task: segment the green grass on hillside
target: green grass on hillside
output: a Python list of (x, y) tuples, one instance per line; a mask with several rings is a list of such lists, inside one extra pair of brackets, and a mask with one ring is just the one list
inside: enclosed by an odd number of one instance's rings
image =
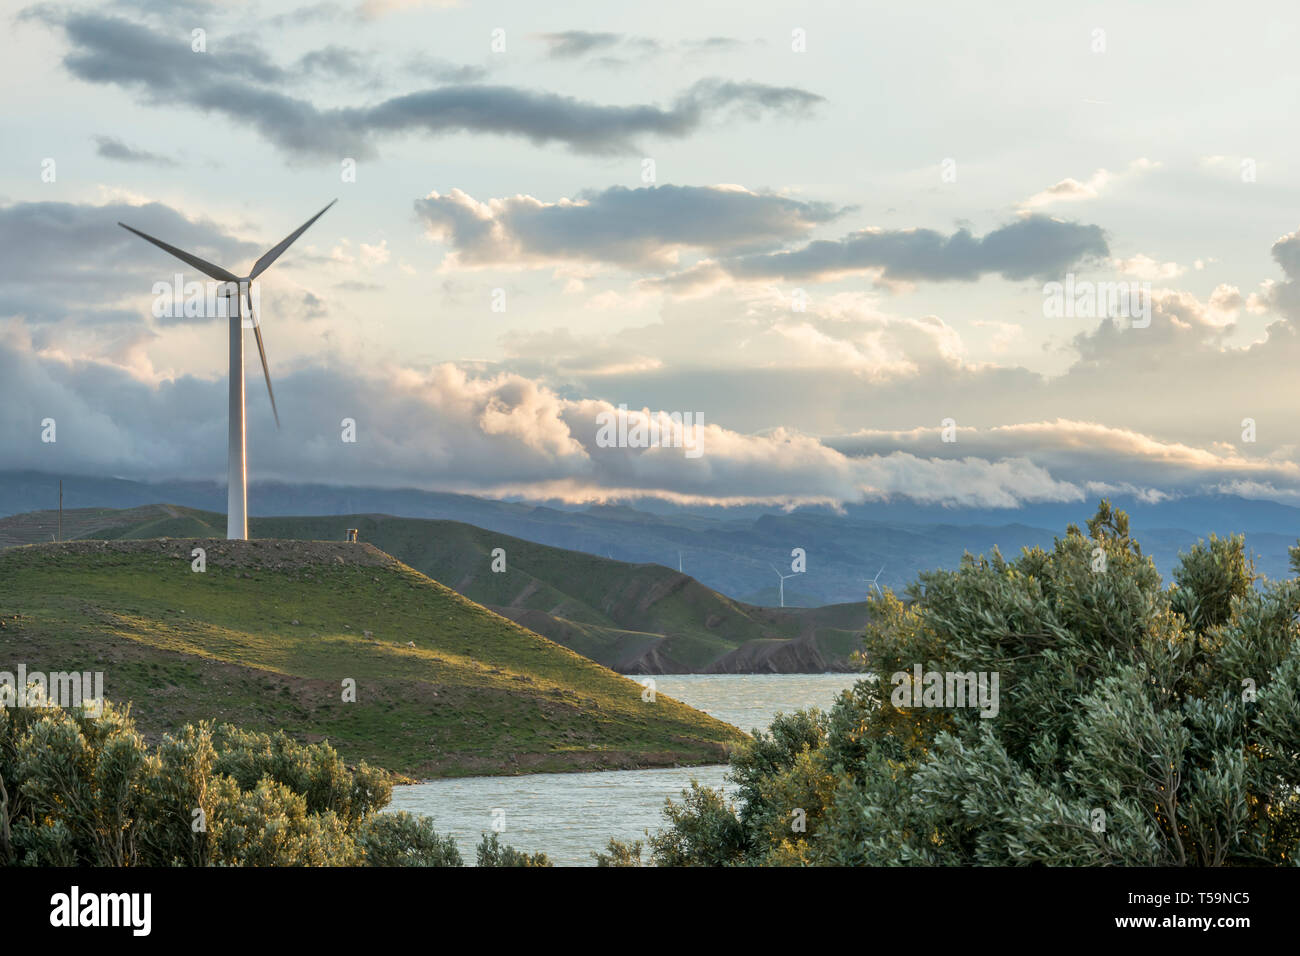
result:
[[(849, 657), (860, 645), (866, 614), (863, 603), (814, 608), (763, 608), (733, 600), (672, 569), (660, 565), (634, 564), (530, 542), (458, 522), (374, 515), (253, 518), (249, 525), (253, 538), (341, 540), (345, 528), (358, 527), (361, 538), (464, 595), (615, 670), (632, 673), (673, 672), (849, 669)], [(123, 513), (123, 522), (111, 527), (99, 516), (88, 537), (113, 539), (224, 533), (224, 515), (173, 506), (153, 506)], [(492, 551), (497, 547), (505, 550), (507, 571), (492, 571)]]
[[(0, 552), (0, 670), (103, 670), (107, 697), (130, 702), (142, 729), (154, 734), (208, 717), (255, 729), (283, 728), (304, 741), (327, 739), (351, 762), (361, 759), (415, 776), (509, 773), (718, 762), (740, 731), (659, 694), (653, 703), (642, 702), (642, 686), (485, 609), (372, 547), (321, 542), (192, 540), (33, 545)], [(207, 572), (192, 572), (189, 554), (194, 545), (207, 548)], [(356, 681), (357, 703), (342, 702), (343, 681)]]

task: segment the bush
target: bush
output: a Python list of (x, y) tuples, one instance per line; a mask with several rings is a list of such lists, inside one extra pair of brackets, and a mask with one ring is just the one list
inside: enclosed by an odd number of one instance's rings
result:
[(378, 814), (392, 796), (387, 773), (364, 765), (351, 771), (328, 744), (302, 746), (283, 734), (252, 734), (233, 727), (188, 726), (151, 749), (136, 730), (128, 712), (107, 702), (97, 716), (84, 709), (0, 707), (0, 864), (49, 866), (288, 865), (461, 865), (453, 839), (436, 834), (430, 820), (405, 814)]
[(453, 837), (440, 835), (434, 830), (433, 819), (400, 811), (395, 813), (376, 814), (368, 818), (359, 829), (356, 840), (365, 857), (365, 862), (371, 866), (457, 867), (464, 864)]
[(350, 771), (329, 744), (301, 745), (282, 731), (269, 735), (244, 731), (228, 724), (216, 729), (214, 742), (219, 751), (214, 770), (233, 777), (243, 789), (252, 788), (265, 777), (282, 784), (303, 796), (311, 813), (337, 812), (351, 827), (372, 812), (385, 806), (391, 800), (392, 786), (387, 774), (362, 762), (355, 771)]
[(612, 837), (608, 842), (605, 852), (591, 853), (597, 867), (640, 867), (645, 865), (642, 860), (643, 841), (635, 841), (629, 844)]
[(490, 834), (484, 834), (476, 852), (476, 862), (478, 867), (551, 867), (552, 863), (544, 853), (528, 854), (517, 850), (510, 846), (500, 846), (497, 832)]
[[(901, 601), (889, 592), (873, 602), (861, 662), (870, 675), (843, 694), (829, 713), (784, 716), (733, 756), (731, 776), (739, 785), (740, 809), (727, 806), (718, 792), (696, 787), (666, 809), (668, 827), (649, 840), (655, 864), (963, 865), (1117, 865), (1180, 866), (1292, 864), (1300, 851), (1300, 580), (1257, 585), (1241, 537), (1209, 539), (1182, 556), (1168, 589), (1129, 532), (1128, 517), (1103, 501), (1086, 532), (1071, 525), (1050, 551), (1027, 548), (1017, 560), (965, 557), (957, 570), (923, 573)], [(997, 716), (964, 706), (894, 704), (892, 674), (910, 674), (917, 664), (925, 671), (999, 674)]]
[(690, 790), (683, 792), (683, 803), (678, 806), (669, 800), (664, 812), (670, 827), (648, 837), (653, 859), (658, 866), (722, 866), (742, 862), (746, 844), (744, 827), (736, 817), (734, 807), (727, 804), (721, 792), (692, 782)]

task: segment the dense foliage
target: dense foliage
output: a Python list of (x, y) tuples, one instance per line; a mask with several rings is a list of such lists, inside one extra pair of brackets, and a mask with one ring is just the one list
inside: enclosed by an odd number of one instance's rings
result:
[[(861, 664), (870, 673), (825, 713), (811, 711), (781, 716), (731, 760), (737, 800), (732, 806), (717, 791), (695, 787), (667, 809), (668, 827), (648, 839), (652, 862), (662, 865), (824, 864), (1055, 865), (1270, 865), (1295, 863), (1300, 846), (1300, 581), (1258, 582), (1241, 537), (1200, 541), (1181, 561), (1168, 588), (1130, 534), (1127, 516), (1103, 503), (1085, 531), (1071, 525), (1050, 551), (1026, 549), (1017, 560), (966, 556), (957, 570), (923, 573), (902, 601), (888, 593), (874, 602)], [(999, 674), (999, 703), (995, 717), (961, 706), (896, 705), (894, 674), (911, 674), (918, 664), (923, 672)], [(604, 865), (637, 865), (639, 848), (612, 842)]]
[(494, 832), (490, 834), (484, 834), (476, 850), (476, 865), (480, 867), (549, 867), (553, 865), (545, 853), (528, 854), (509, 846), (500, 846), (498, 834)]
[[(392, 787), (388, 774), (365, 764), (349, 769), (328, 744), (300, 745), (286, 735), (250, 733), (228, 725), (187, 727), (151, 748), (137, 731), (128, 711), (106, 702), (98, 715), (84, 709), (0, 707), (0, 865), (93, 866), (252, 866), (297, 865), (460, 866), (463, 862), (453, 838), (437, 834), (430, 819), (406, 813), (380, 813), (390, 800)], [(545, 857), (521, 854), (510, 847), (500, 847), (492, 835), (492, 865), (545, 865)]]

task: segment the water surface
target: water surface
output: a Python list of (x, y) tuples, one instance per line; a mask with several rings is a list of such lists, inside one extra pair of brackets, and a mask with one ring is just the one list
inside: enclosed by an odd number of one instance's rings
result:
[[(473, 863), (474, 849), (484, 832), (492, 831), (494, 818), (504, 822), (501, 842), (529, 852), (545, 851), (556, 865), (591, 865), (593, 851), (603, 850), (610, 836), (629, 841), (643, 838), (645, 830), (660, 829), (665, 798), (677, 798), (692, 780), (728, 791), (725, 764), (699, 767), (446, 779), (395, 788), (390, 809), (431, 815), (439, 832), (453, 834), (467, 863)], [(679, 700), (748, 731), (756, 727), (766, 728), (775, 714), (815, 706), (827, 710), (841, 690), (852, 685), (858, 674), (780, 674), (776, 675), (655, 675), (655, 691)]]

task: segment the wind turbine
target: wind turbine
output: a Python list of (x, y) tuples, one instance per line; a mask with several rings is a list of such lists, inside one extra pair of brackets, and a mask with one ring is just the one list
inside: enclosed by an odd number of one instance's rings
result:
[(780, 579), (780, 607), (784, 607), (783, 587), (785, 579), (796, 576), (794, 573), (783, 575), (774, 565), (770, 565)]
[[(878, 584), (878, 579), (886, 566), (882, 566), (876, 576), (872, 579), (864, 579), (864, 581), (869, 581), (870, 585), (874, 587), (879, 595), (883, 596), (883, 592)], [(870, 594), (870, 587), (869, 592)]]
[[(242, 329), (241, 298), (247, 296), (249, 315), (255, 335), (277, 429), (279, 422), (260, 325), (253, 309), (250, 285), (308, 228), (335, 203), (337, 198), (258, 259), (247, 276), (239, 277), (224, 269), (120, 222), (119, 225), (174, 256), (215, 280), (233, 285), (234, 310), (229, 315), (229, 401), (228, 424), (228, 506), (227, 539), (247, 539), (246, 416), (244, 370), (244, 341)], [(224, 293), (228, 304), (233, 296), (229, 284)]]

